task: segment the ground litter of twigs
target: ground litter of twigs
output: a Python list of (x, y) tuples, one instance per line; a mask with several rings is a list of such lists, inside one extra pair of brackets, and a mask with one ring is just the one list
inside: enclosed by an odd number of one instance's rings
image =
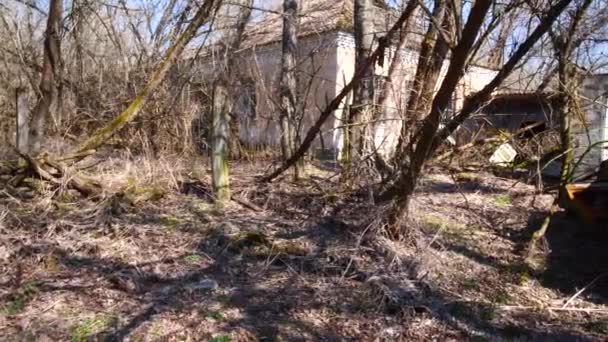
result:
[(296, 185), (287, 178), (268, 185), (251, 185), (265, 169), (244, 163), (233, 167), (234, 201), (223, 208), (214, 207), (204, 165), (198, 165), (199, 172), (175, 162), (109, 160), (98, 167), (108, 191), (105, 201), (89, 201), (66, 195), (26, 199), (0, 195), (0, 341), (122, 341), (300, 341), (537, 340), (600, 341), (608, 337), (608, 267), (607, 234), (597, 227), (585, 227), (573, 217), (560, 213), (549, 231), (531, 265), (523, 263), (522, 248), (547, 213), (553, 197), (535, 194), (532, 185), (487, 174), (452, 175), (431, 172), (421, 184), (412, 208), (421, 241), (416, 249), (409, 243), (392, 242), (382, 237), (371, 238), (364, 224), (379, 213), (366, 195), (346, 197), (338, 183), (339, 178), (318, 170)]

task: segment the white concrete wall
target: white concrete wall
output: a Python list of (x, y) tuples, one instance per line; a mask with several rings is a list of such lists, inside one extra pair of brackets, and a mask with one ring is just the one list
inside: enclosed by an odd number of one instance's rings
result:
[[(396, 72), (396, 76), (392, 81), (393, 89), (388, 98), (386, 106), (387, 110), (383, 114), (381, 121), (376, 125), (374, 139), (375, 145), (383, 154), (390, 154), (396, 146), (400, 133), (402, 123), (401, 119), (406, 107), (410, 88), (416, 71), (418, 59), (418, 52), (407, 49)], [(350, 79), (354, 76), (355, 60), (355, 46), (354, 37), (350, 34), (340, 32), (338, 39), (337, 58), (338, 62), (336, 91), (339, 92)], [(462, 106), (465, 96), (480, 90), (491, 81), (497, 72), (492, 70), (476, 66), (471, 66), (464, 75), (454, 95), (455, 104), (455, 110), (459, 110)], [(383, 68), (376, 66), (376, 74), (387, 76), (390, 62), (395, 52), (394, 50), (387, 54)], [(343, 141), (343, 129), (335, 130), (334, 143), (337, 149), (341, 149)], [(438, 90), (449, 66), (449, 59), (443, 64), (436, 90)], [(343, 109), (336, 112), (335, 126), (343, 125)]]
[[(300, 54), (300, 87), (310, 87), (306, 93), (306, 110), (300, 134), (304, 136), (319, 114), (353, 77), (355, 69), (355, 43), (352, 33), (330, 32), (301, 39)], [(245, 52), (237, 64), (242, 76), (256, 81), (257, 117), (239, 116), (241, 140), (252, 145), (278, 145), (280, 141), (280, 132), (278, 124), (278, 85), (280, 74), (281, 45), (277, 43), (256, 48), (252, 51)], [(383, 154), (391, 153), (397, 143), (402, 123), (401, 118), (404, 111), (411, 84), (417, 67), (417, 52), (407, 49), (392, 82), (393, 90), (387, 98), (387, 109), (375, 127), (375, 145)], [(346, 105), (352, 101), (351, 95), (322, 127), (321, 137), (315, 140), (314, 147), (339, 152), (342, 148)], [(455, 109), (459, 110), (465, 96), (482, 88), (492, 79), (496, 72), (475, 66), (471, 66), (464, 76), (455, 95)], [(376, 66), (376, 74), (386, 76), (394, 51), (388, 51), (383, 68)], [(447, 70), (450, 61), (445, 61), (437, 87), (438, 88)], [(212, 68), (202, 72), (204, 78), (212, 78)], [(334, 157), (339, 158), (337, 152)]]
[[(239, 131), (241, 142), (253, 146), (276, 146), (280, 145), (279, 106), (279, 87), (281, 68), (281, 48), (280, 41), (269, 45), (257, 47), (243, 52), (235, 64), (239, 70), (239, 78), (255, 83), (255, 96), (256, 100), (255, 117), (239, 112), (239, 108), (232, 108), (238, 118), (240, 127)], [(336, 71), (336, 54), (335, 37), (329, 33), (321, 35), (302, 38), (299, 44), (298, 71), (298, 80), (302, 96), (306, 97), (305, 112), (300, 129), (302, 138), (318, 117), (320, 112), (335, 95)], [(213, 59), (209, 58), (201, 63), (198, 81), (210, 87), (214, 76), (215, 64)], [(323, 134), (324, 142), (332, 144), (331, 137)], [(238, 98), (244, 94), (237, 91), (234, 101), (239, 103)], [(313, 147), (321, 146), (321, 139), (317, 138)], [(328, 126), (323, 128), (331, 131)], [(220, 57), (218, 63), (222, 61)]]
[[(585, 114), (584, 120), (577, 119), (573, 120), (573, 129), (575, 148), (575, 158), (580, 157), (589, 146), (602, 141), (608, 140), (608, 110), (606, 105), (608, 104), (608, 75), (592, 75), (584, 78), (581, 85), (581, 102), (582, 110)], [(608, 159), (608, 144), (604, 143), (592, 148), (590, 153), (583, 160), (582, 167), (579, 171), (586, 171), (597, 167), (602, 160)]]

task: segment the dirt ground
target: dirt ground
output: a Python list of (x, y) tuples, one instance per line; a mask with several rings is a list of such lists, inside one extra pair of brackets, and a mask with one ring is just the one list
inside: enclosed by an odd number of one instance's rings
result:
[(216, 341), (459, 341), (463, 340), (598, 341), (608, 339), (608, 256), (606, 227), (588, 227), (564, 213), (558, 214), (531, 265), (522, 262), (523, 246), (546, 215), (553, 197), (534, 194), (533, 186), (487, 174), (430, 173), (419, 188), (412, 210), (418, 244), (390, 241), (374, 230), (373, 222), (383, 209), (372, 204), (369, 194), (349, 195), (332, 171), (316, 169), (297, 185), (287, 179), (268, 185), (252, 185), (265, 168), (247, 164), (233, 165), (234, 201), (222, 209), (212, 205), (206, 166), (176, 160), (109, 159), (95, 168), (107, 191), (105, 201), (83, 200), (68, 193), (49, 193), (30, 199), (0, 195), (0, 341)]

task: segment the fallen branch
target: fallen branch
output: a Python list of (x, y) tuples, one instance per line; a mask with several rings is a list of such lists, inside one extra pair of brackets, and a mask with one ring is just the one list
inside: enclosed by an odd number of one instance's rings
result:
[(85, 197), (89, 197), (101, 193), (101, 186), (92, 180), (88, 179), (76, 174), (68, 175), (68, 167), (57, 161), (51, 159), (48, 155), (44, 154), (37, 158), (34, 158), (28, 154), (23, 153), (14, 148), (15, 152), (28, 164), (14, 170), (15, 177), (12, 182), (14, 186), (24, 183), (27, 178), (39, 178), (57, 187), (65, 185), (69, 188), (75, 189)]
[(440, 161), (445, 159), (451, 155), (455, 153), (461, 152), (469, 149), (476, 146), (484, 145), (490, 143), (503, 143), (511, 139), (516, 136), (526, 132), (535, 128), (543, 124), (542, 122), (536, 122), (536, 123), (529, 125), (518, 130), (512, 133), (502, 133), (498, 135), (482, 139), (478, 139), (474, 141), (461, 146), (455, 148), (437, 157), (436, 160)]
[(529, 306), (507, 305), (501, 306), (496, 306), (497, 309), (508, 310), (535, 310), (560, 311), (565, 312), (569, 311), (574, 312), (599, 313), (608, 313), (608, 309), (583, 308), (574, 308), (552, 307), (547, 307)]
[(260, 212), (264, 211), (263, 209), (256, 205), (242, 198), (237, 197), (235, 196), (231, 196), (231, 200), (249, 209), (258, 212)]
[(567, 300), (561, 308), (564, 309), (573, 301), (585, 291), (592, 286), (599, 280), (608, 275), (608, 273), (603, 273), (598, 276), (594, 279), (587, 285), (580, 290)]

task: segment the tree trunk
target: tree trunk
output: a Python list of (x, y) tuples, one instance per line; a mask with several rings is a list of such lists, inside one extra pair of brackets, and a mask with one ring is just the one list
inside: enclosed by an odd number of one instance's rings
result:
[[(395, 53), (389, 67), (387, 78), (387, 82), (385, 83), (384, 88), (378, 101), (378, 105), (382, 110), (386, 110), (385, 106), (390, 94), (394, 93), (394, 87), (392, 83), (397, 73), (402, 65), (402, 60), (405, 58), (405, 54), (407, 47), (411, 24), (411, 20), (407, 20), (402, 28), (401, 28), (398, 42), (395, 48)], [(408, 17), (412, 15), (418, 6), (418, 0), (409, 0), (403, 12), (407, 13)]]
[(498, 69), (502, 65), (508, 38), (512, 35), (513, 31), (513, 26), (515, 22), (515, 15), (510, 15), (501, 23), (498, 35), (494, 44), (489, 53), (488, 60), (488, 64), (493, 67)]
[[(416, 73), (413, 80), (407, 104), (408, 119), (416, 120), (416, 119), (427, 113), (422, 113), (415, 111), (419, 108), (418, 103), (421, 98), (422, 90), (427, 82), (426, 75), (429, 68), (433, 63), (433, 48), (441, 39), (437, 40), (439, 28), (435, 26), (434, 22), (442, 22), (445, 14), (445, 10), (448, 2), (444, 0), (436, 0), (434, 3), (434, 7), (432, 15), (433, 20), (429, 24), (427, 31), (421, 44)], [(407, 124), (404, 120), (404, 130), (408, 129)]]
[(478, 35), (484, 20), (492, 4), (492, 0), (478, 0), (473, 7), (463, 31), (462, 38), (454, 50), (450, 64), (445, 78), (431, 105), (430, 114), (426, 117), (420, 130), (413, 155), (407, 171), (401, 173), (397, 182), (397, 188), (399, 192), (388, 215), (388, 221), (389, 233), (395, 237), (401, 236), (401, 226), (407, 217), (409, 204), (422, 168), (432, 146), (433, 139), (438, 129), (442, 114), (446, 109), (459, 82), (464, 72), (471, 49)]
[(42, 72), (40, 81), (38, 102), (33, 110), (29, 130), (29, 153), (36, 154), (40, 153), (41, 142), (43, 138), (47, 120), (49, 116), (51, 106), (54, 100), (55, 92), (55, 78), (60, 62), (60, 41), (63, 0), (50, 0), (49, 5), (49, 13), (47, 19), (47, 24), (45, 33), (44, 48)]
[(228, 42), (223, 48), (221, 55), (226, 56), (226, 61), (221, 65), (221, 69), (218, 72), (218, 77), (214, 83), (213, 96), (213, 102), (212, 137), (211, 141), (212, 153), (212, 178), (215, 197), (217, 204), (221, 205), (229, 201), (231, 197), (229, 183), (229, 165), (228, 161), (230, 150), (229, 148), (231, 139), (230, 130), (230, 115), (233, 105), (233, 99), (236, 95), (234, 88), (236, 81), (236, 70), (234, 70), (234, 66), (236, 59), (235, 52), (239, 47), (241, 43), (244, 30), (251, 16), (252, 0), (244, 0), (240, 5), (239, 14), (234, 26), (234, 30), (228, 38)]
[(102, 145), (113, 135), (136, 117), (142, 109), (151, 93), (158, 87), (165, 77), (171, 67), (179, 57), (186, 46), (195, 36), (200, 26), (204, 24), (215, 11), (222, 0), (205, 0), (184, 31), (167, 51), (164, 57), (154, 70), (152, 75), (148, 80), (145, 86), (142, 90), (126, 109), (108, 124), (94, 132), (89, 139), (79, 146), (79, 151), (84, 151), (98, 148)]
[[(444, 40), (441, 34), (437, 39), (430, 54), (430, 58), (424, 71), (423, 77), (423, 81), (419, 90), (418, 98), (414, 105), (413, 109), (414, 116), (419, 115), (428, 111), (441, 71), (444, 62), (449, 51), (449, 43)], [(443, 15), (441, 28), (449, 38), (453, 39), (456, 34), (456, 24), (454, 21), (454, 17), (451, 12), (459, 13), (462, 0), (453, 0), (446, 8)]]
[(228, 158), (229, 154), (229, 115), (230, 109), (228, 95), (228, 90), (224, 79), (219, 79), (214, 86), (213, 99), (213, 108), (212, 137), (211, 141), (212, 151), (212, 168), (213, 186), (216, 202), (220, 204), (230, 201), (229, 172)]
[[(365, 133), (369, 130), (366, 129), (367, 125), (359, 125), (359, 123), (367, 121), (371, 118), (371, 113), (374, 94), (374, 80), (375, 68), (364, 68), (367, 60), (371, 55), (374, 38), (373, 7), (373, 0), (355, 0), (354, 7), (354, 25), (356, 50), (355, 61), (355, 70), (360, 71), (361, 75), (361, 80), (354, 90), (353, 104), (351, 106), (347, 123), (349, 132), (347, 133), (348, 138), (344, 147), (349, 150), (347, 163), (360, 159), (364, 150), (365, 140), (371, 138)], [(354, 156), (355, 160), (351, 160)]]
[(409, 91), (409, 95), (407, 101), (405, 118), (402, 122), (401, 133), (398, 141), (394, 160), (401, 160), (406, 157), (407, 151), (403, 148), (407, 145), (409, 132), (413, 122), (414, 123), (425, 114), (416, 111), (418, 107), (418, 103), (422, 94), (422, 90), (427, 82), (425, 76), (431, 63), (433, 44), (436, 40), (438, 35), (438, 28), (434, 23), (442, 21), (447, 3), (445, 0), (435, 0), (432, 15), (432, 19), (428, 27), (424, 37), (421, 43), (415, 75), (412, 81), (412, 87)]
[[(395, 53), (390, 64), (384, 87), (377, 101), (377, 110), (373, 111), (372, 116), (372, 131), (374, 135), (377, 130), (378, 125), (377, 123), (382, 115), (392, 117), (389, 113), (397, 113), (394, 109), (388, 108), (387, 103), (389, 98), (402, 95), (401, 88), (397, 92), (393, 82), (398, 71), (401, 69), (407, 47), (411, 24), (411, 19), (406, 21), (400, 31), (399, 39), (395, 49)], [(383, 175), (389, 175), (392, 171), (387, 162), (381, 154), (376, 151), (375, 156), (376, 169)], [(410, 17), (418, 7), (418, 0), (409, 0), (403, 11)], [(377, 150), (377, 148), (374, 143), (374, 149)]]
[(571, 121), (576, 103), (576, 99), (579, 79), (575, 64), (571, 60), (576, 46), (575, 37), (584, 15), (591, 4), (592, 0), (585, 0), (575, 12), (566, 32), (560, 32), (558, 36), (552, 31), (550, 32), (553, 39), (553, 44), (556, 51), (558, 62), (558, 79), (559, 107), (558, 112), (560, 123), (560, 135), (562, 154), (562, 162), (560, 174), (560, 189), (557, 200), (563, 202), (567, 197), (566, 186), (573, 174), (572, 166), (574, 157), (573, 144), (573, 140), (571, 130)]
[[(288, 169), (302, 157), (310, 147), (320, 130), (324, 122), (337, 110), (344, 100), (359, 82), (367, 69), (373, 67), (378, 59), (383, 54), (384, 44), (379, 44), (380, 46), (376, 47), (361, 70), (356, 70), (353, 77), (320, 114), (315, 122), (308, 131), (302, 142), (291, 158), (284, 162), (276, 169), (262, 178), (261, 180), (265, 182), (269, 182), (281, 174)], [(398, 31), (410, 17), (411, 13), (404, 11), (382, 39), (383, 41), (388, 42), (396, 35)]]
[(510, 74), (516, 66), (542, 36), (546, 33), (557, 18), (572, 0), (562, 0), (552, 6), (542, 18), (538, 26), (514, 52), (499, 72), (485, 87), (466, 102), (460, 113), (449, 122), (442, 130), (438, 132), (439, 119), (441, 114), (445, 109), (462, 74), (470, 51), (489, 6), (489, 1), (477, 1), (472, 9), (463, 31), (461, 40), (453, 52), (451, 62), (445, 78), (431, 106), (431, 113), (425, 120), (421, 129), (417, 134), (418, 137), (410, 165), (405, 164), (403, 159), (397, 162), (404, 168), (393, 185), (380, 196), (379, 200), (394, 199), (394, 203), (388, 215), (388, 220), (389, 231), (396, 236), (401, 234), (400, 225), (407, 216), (410, 200), (425, 162), (434, 152), (442, 141), (446, 139), (474, 110), (478, 104), (487, 101), (493, 92)]
[[(298, 14), (299, 12), (297, 0), (284, 0), (282, 52), (281, 87), (280, 93), (281, 99), (281, 113), (280, 117), (281, 135), (281, 144), (283, 160), (288, 160), (293, 154), (295, 150), (297, 136), (296, 127), (297, 89), (297, 46)], [(296, 163), (293, 168), (294, 174), (294, 179), (298, 180), (302, 165)]]
[(558, 111), (560, 126), (560, 134), (561, 148), (563, 154), (561, 158), (560, 182), (559, 201), (565, 200), (566, 196), (565, 188), (571, 173), (571, 168), (574, 156), (572, 148), (571, 120), (573, 100), (571, 91), (574, 91), (572, 84), (574, 76), (573, 73), (573, 67), (568, 59), (569, 54), (565, 51), (561, 51), (558, 56), (559, 62), (558, 68), (559, 82), (558, 88), (560, 99), (559, 101), (560, 105)]
[(575, 36), (579, 28), (581, 22), (587, 10), (591, 4), (592, 0), (584, 0), (579, 7), (572, 11), (571, 21), (566, 30), (562, 31), (557, 34), (550, 28), (549, 34), (552, 39), (558, 63), (558, 90), (559, 102), (558, 112), (560, 124), (560, 131), (561, 149), (563, 154), (561, 159), (562, 163), (560, 173), (560, 180), (558, 196), (554, 201), (549, 214), (545, 219), (541, 227), (533, 235), (528, 244), (526, 260), (530, 261), (534, 255), (536, 243), (544, 237), (550, 225), (552, 217), (557, 210), (560, 203), (565, 204), (567, 199), (567, 193), (566, 186), (571, 180), (573, 168), (572, 166), (574, 157), (572, 136), (571, 131), (571, 119), (577, 102), (576, 99), (579, 80), (574, 62), (572, 60), (574, 51), (577, 46)]
[(29, 152), (28, 136), (29, 132), (29, 108), (27, 94), (23, 88), (17, 88), (15, 92), (16, 121), (16, 147), (18, 151), (24, 154), (28, 154)]

